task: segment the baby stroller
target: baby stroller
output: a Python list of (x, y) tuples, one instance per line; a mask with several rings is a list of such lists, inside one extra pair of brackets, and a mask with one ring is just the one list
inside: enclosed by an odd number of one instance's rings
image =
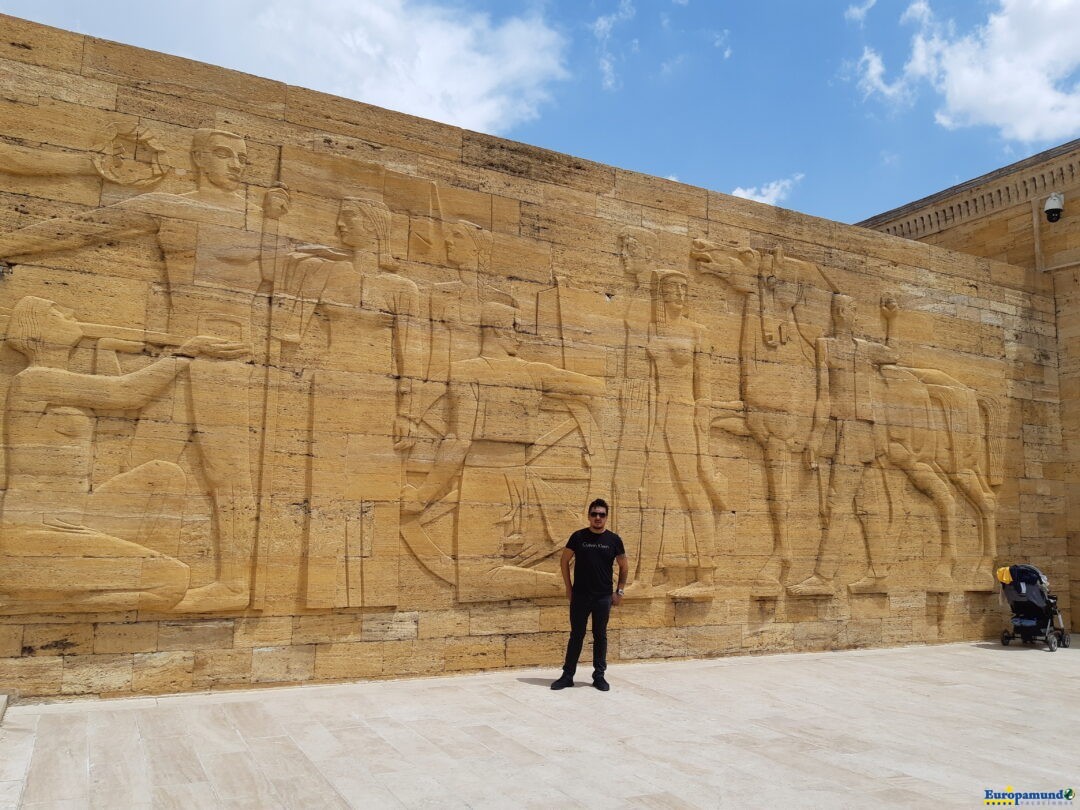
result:
[(1070, 635), (1065, 630), (1063, 619), (1059, 610), (1057, 597), (1050, 593), (1046, 576), (1035, 566), (1021, 564), (999, 568), (996, 575), (1001, 585), (1003, 594), (1009, 603), (1012, 613), (1012, 630), (1002, 631), (1001, 643), (1006, 646), (1015, 638), (1019, 637), (1024, 644), (1030, 645), (1043, 640), (1050, 652), (1056, 651), (1058, 646), (1069, 647), (1071, 642)]

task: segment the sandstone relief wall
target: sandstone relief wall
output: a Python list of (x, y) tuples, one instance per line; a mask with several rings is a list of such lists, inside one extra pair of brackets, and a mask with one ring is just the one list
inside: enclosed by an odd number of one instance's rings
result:
[[(1044, 426), (1060, 449), (1061, 490), (1044, 488), (1039, 496), (1063, 497), (1065, 502), (1071, 604), (1080, 601), (1080, 464), (1080, 381), (1076, 357), (1080, 356), (1078, 295), (1080, 291), (1080, 214), (1077, 193), (1080, 189), (1080, 140), (1074, 140), (901, 208), (874, 217), (861, 224), (884, 232), (901, 235), (953, 250), (1033, 268), (1052, 277), (1056, 312), (1060, 406), (1059, 417)], [(1051, 194), (1064, 195), (1064, 208), (1052, 222), (1043, 211)], [(1065, 590), (1064, 571), (1053, 587)]]
[(1067, 564), (1051, 425), (1057, 401), (1053, 296), (1045, 280), (1033, 273), (151, 52), (1, 18), (0, 285), (3, 506), (0, 516), (0, 687), (31, 695), (150, 692), (429, 673), (560, 662), (567, 618), (556, 557), (592, 497), (606, 497), (631, 559), (631, 584), (612, 624), (611, 654), (622, 659), (836, 648), (986, 637), (1000, 628), (992, 568), (1022, 554), (1053, 573)]

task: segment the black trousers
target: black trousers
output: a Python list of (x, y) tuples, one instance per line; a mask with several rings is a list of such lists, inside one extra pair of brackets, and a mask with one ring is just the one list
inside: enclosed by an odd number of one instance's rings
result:
[(563, 668), (564, 674), (572, 678), (575, 673), (583, 645), (589, 617), (592, 616), (593, 650), (593, 678), (603, 675), (606, 669), (607, 637), (607, 628), (612, 602), (612, 595), (585, 595), (573, 594), (570, 603), (570, 618), (571, 630)]

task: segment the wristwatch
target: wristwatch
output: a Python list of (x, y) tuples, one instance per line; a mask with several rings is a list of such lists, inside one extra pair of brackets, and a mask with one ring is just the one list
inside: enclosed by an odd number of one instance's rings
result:
[(624, 594), (624, 589), (620, 588), (619, 587), (616, 591), (617, 595), (623, 596)]

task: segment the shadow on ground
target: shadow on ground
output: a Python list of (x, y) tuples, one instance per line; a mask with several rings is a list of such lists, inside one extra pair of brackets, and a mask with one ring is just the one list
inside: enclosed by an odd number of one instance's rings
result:
[(544, 678), (526, 677), (516, 678), (519, 682), (530, 685), (549, 687), (552, 682), (556, 678)]

